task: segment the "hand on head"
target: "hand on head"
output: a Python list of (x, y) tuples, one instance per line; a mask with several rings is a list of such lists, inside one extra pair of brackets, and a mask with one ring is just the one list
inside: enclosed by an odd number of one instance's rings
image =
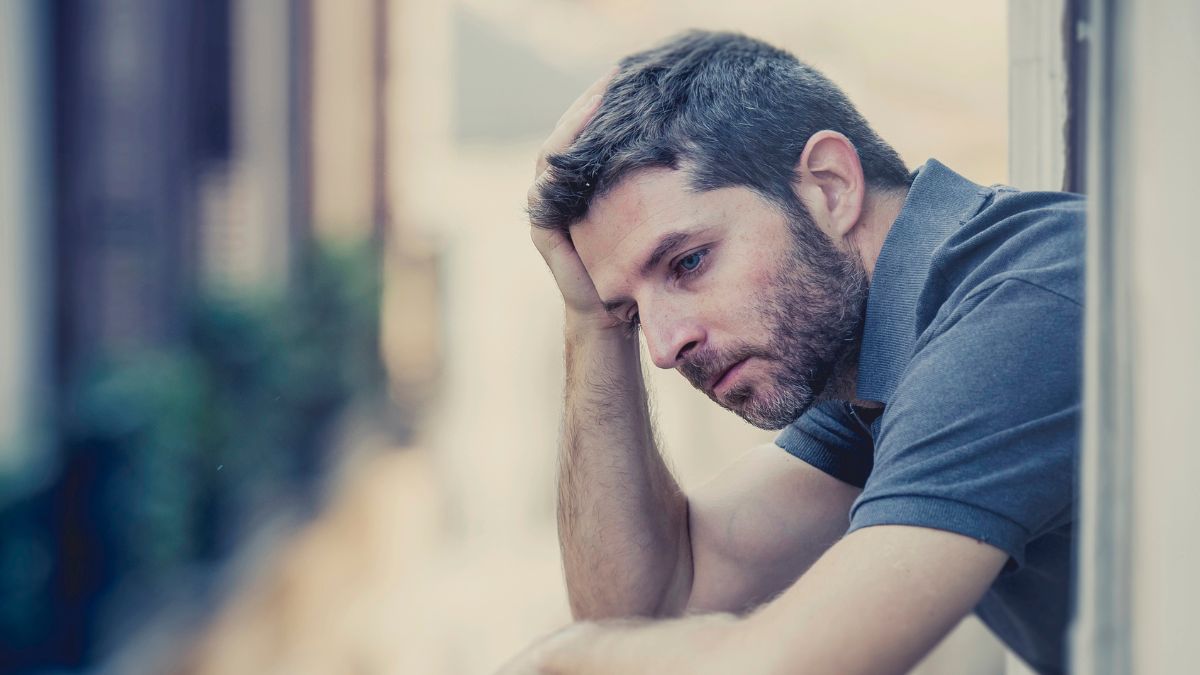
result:
[[(617, 324), (606, 312), (595, 288), (566, 232), (531, 226), (531, 238), (548, 265), (563, 295), (568, 314), (609, 327)], [(614, 66), (583, 92), (562, 115), (553, 131), (542, 145), (535, 165), (535, 179), (528, 192), (529, 205), (531, 209), (539, 198), (539, 188), (550, 170), (547, 157), (567, 150), (591, 120), (600, 106), (603, 93), (619, 69)]]

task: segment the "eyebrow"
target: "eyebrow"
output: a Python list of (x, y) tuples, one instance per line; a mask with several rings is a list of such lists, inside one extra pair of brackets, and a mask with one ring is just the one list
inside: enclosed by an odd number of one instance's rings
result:
[[(687, 232), (676, 231), (662, 235), (656, 245), (640, 267), (639, 275), (644, 278), (649, 275), (661, 262), (665, 256), (677, 248), (692, 235)], [(605, 310), (611, 314), (624, 305), (633, 301), (629, 298), (622, 297), (604, 303)]]
[(681, 244), (690, 236), (689, 233), (681, 232), (676, 231), (666, 234), (661, 237), (653, 250), (640, 268), (640, 275), (644, 277), (650, 274), (666, 255)]

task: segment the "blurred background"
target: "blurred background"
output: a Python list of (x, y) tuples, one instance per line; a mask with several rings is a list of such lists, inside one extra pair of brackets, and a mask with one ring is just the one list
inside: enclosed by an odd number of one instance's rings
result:
[[(1008, 178), (1008, 58), (1004, 0), (881, 2), (526, 0), (0, 0), (0, 670), (7, 672), (200, 673), (487, 673), (535, 638), (569, 621), (554, 531), (554, 463), (561, 398), (561, 308), (556, 289), (529, 241), (522, 209), (538, 146), (564, 108), (612, 61), (688, 27), (741, 30), (789, 49), (837, 81), (912, 168), (933, 156), (981, 184)], [(743, 450), (773, 437), (718, 409), (671, 372), (652, 376), (662, 442), (684, 487), (706, 481)], [(927, 673), (1003, 673), (1003, 651), (972, 618), (920, 668)]]

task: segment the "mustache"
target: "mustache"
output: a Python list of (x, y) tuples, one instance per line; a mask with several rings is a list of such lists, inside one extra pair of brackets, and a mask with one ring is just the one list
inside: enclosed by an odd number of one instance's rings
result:
[(763, 350), (745, 346), (741, 346), (723, 351), (709, 346), (705, 346), (694, 350), (686, 355), (684, 363), (676, 368), (694, 388), (707, 392), (708, 384), (730, 367), (743, 360), (750, 357), (767, 357)]

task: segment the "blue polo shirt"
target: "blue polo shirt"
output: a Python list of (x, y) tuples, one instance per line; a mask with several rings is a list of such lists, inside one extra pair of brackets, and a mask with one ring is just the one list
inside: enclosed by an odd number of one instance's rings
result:
[(1041, 673), (1061, 673), (1065, 667), (1065, 636), (1071, 608), (1075, 496), (1081, 399), (1084, 202), (1078, 195), (978, 186), (932, 159), (918, 170), (901, 212), (887, 236), (871, 280), (857, 382), (857, 397), (885, 404), (878, 417), (839, 401), (819, 402), (778, 436), (777, 445), (838, 479), (863, 488), (850, 513), (850, 531), (885, 524), (921, 526), (960, 533), (1002, 549), (1011, 559), (975, 610), (979, 617), (1015, 652)]

